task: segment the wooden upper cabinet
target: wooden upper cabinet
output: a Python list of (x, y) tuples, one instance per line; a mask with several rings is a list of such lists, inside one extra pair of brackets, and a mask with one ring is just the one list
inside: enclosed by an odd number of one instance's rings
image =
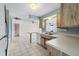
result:
[(39, 19), (39, 27), (42, 28), (42, 24), (43, 18), (41, 16)]
[(60, 9), (57, 14), (57, 27), (61, 27), (62, 20), (61, 22), (61, 20)]
[(43, 17), (40, 17), (39, 20), (39, 27), (43, 30), (45, 30), (46, 26), (46, 19), (45, 21)]
[(70, 27), (68, 28), (75, 27), (79, 27), (79, 4), (75, 3), (63, 3), (61, 4), (60, 13), (60, 27)]

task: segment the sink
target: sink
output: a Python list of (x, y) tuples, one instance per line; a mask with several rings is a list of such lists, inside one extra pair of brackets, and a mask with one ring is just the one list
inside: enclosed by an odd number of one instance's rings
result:
[(53, 32), (47, 32), (44, 34), (53, 35)]
[(55, 39), (57, 37), (51, 36), (48, 34), (41, 34), (41, 37), (45, 39), (52, 40), (50, 39)]

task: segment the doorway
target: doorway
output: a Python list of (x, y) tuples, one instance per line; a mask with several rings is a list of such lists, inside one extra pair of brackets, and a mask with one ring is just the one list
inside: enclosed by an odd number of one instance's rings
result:
[(20, 32), (19, 28), (20, 30), (19, 26), (20, 28), (19, 24), (14, 24), (15, 30), (15, 37), (19, 37), (19, 33), (20, 35), (19, 31)]

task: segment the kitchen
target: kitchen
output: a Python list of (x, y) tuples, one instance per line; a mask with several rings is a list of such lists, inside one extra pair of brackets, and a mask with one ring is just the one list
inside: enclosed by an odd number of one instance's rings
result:
[[(68, 3), (15, 3), (11, 4), (13, 3), (7, 4), (9, 3), (5, 4), (6, 5), (7, 15), (8, 18), (10, 22), (9, 23), (9, 42), (8, 51), (7, 55), (10, 56), (79, 56), (79, 45), (78, 47), (79, 43), (79, 4), (77, 3), (70, 3), (72, 4)], [(2, 7), (2, 9), (4, 5), (3, 3)], [(1, 52), (0, 54), (1, 56)]]
[[(47, 48), (47, 50), (49, 54), (49, 55), (54, 56), (70, 56), (68, 55), (73, 56), (78, 56), (79, 54), (79, 50), (78, 52), (79, 46), (78, 48), (79, 42), (78, 38), (79, 40), (79, 26), (78, 11), (78, 7), (79, 9), (78, 4), (72, 4), (74, 3), (69, 4), (67, 3), (63, 3), (65, 4), (61, 4), (61, 6), (59, 10), (57, 11), (58, 13), (56, 17), (57, 17), (57, 32), (52, 31), (54, 32), (51, 31), (46, 33), (45, 32), (41, 34), (41, 38), (42, 42), (41, 45), (45, 48)], [(43, 30), (45, 26), (43, 25), (41, 26), (42, 30), (43, 31), (45, 30)], [(43, 17), (40, 19), (44, 20)], [(45, 22), (41, 23), (43, 24), (44, 23), (45, 25)], [(48, 19), (49, 21), (49, 18)]]

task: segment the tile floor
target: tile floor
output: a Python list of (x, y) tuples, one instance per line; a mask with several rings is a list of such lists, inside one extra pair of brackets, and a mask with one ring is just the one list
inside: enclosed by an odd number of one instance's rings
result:
[[(28, 35), (25, 37), (14, 37), (14, 39), (12, 41), (11, 45), (9, 47), (8, 52), (8, 56), (47, 56), (47, 51), (43, 48), (37, 44), (35, 43), (37, 42), (33, 42), (30, 44), (29, 40), (29, 36)], [(34, 39), (36, 38), (33, 38), (34, 36), (31, 38)]]

